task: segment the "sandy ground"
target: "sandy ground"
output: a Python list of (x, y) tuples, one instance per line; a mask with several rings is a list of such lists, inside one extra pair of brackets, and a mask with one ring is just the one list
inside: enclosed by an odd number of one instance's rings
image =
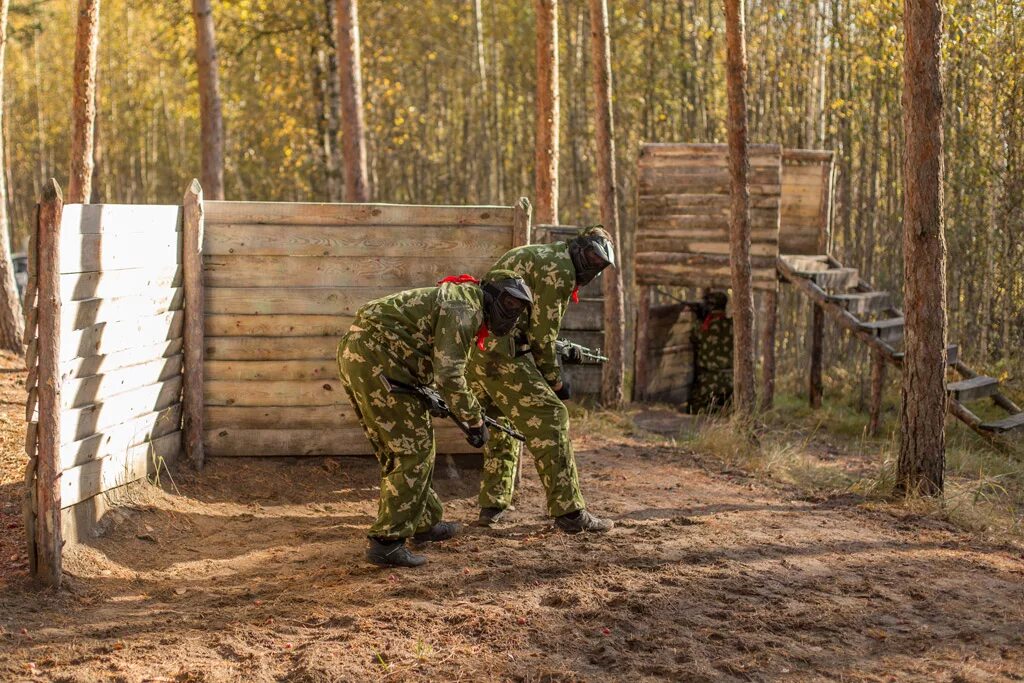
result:
[[(66, 553), (67, 590), (34, 591), (25, 576), (18, 503), (23, 456), (17, 438), (22, 409), (14, 402), (1, 405), (3, 542), (0, 559), (0, 681), (249, 681), (464, 680), (470, 681), (725, 680), (961, 681), (1024, 680), (1024, 559), (1019, 550), (983, 545), (943, 523), (845, 497), (812, 500), (723, 470), (648, 430), (676, 433), (685, 421), (666, 410), (637, 415), (637, 429), (602, 430), (606, 435), (576, 438), (584, 490), (593, 511), (611, 516), (618, 525), (608, 536), (568, 536), (555, 532), (542, 513), (542, 491), (531, 471), (509, 522), (494, 530), (470, 528), (462, 539), (426, 548), (431, 563), (417, 570), (378, 570), (363, 563), (364, 531), (375, 509), (376, 467), (356, 458), (281, 460), (214, 460), (201, 475), (179, 472), (170, 493), (155, 488), (104, 520), (103, 535)], [(440, 468), (436, 483), (452, 520), (475, 519), (476, 470)], [(0, 401), (15, 395), (19, 373), (7, 372)]]

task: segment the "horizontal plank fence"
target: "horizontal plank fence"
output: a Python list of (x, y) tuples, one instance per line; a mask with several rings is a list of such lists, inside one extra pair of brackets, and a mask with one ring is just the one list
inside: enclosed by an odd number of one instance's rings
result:
[(787, 255), (809, 255), (824, 254), (829, 251), (831, 232), (831, 212), (834, 183), (834, 152), (823, 150), (783, 149), (782, 154), (782, 182), (779, 251)]
[[(443, 276), (467, 273), (482, 277), (506, 250), (530, 241), (530, 207), (524, 199), (516, 205), (463, 207), (372, 204), (298, 204), (204, 201), (202, 250), (204, 302), (203, 450), (206, 456), (257, 456), (371, 453), (339, 381), (336, 360), (337, 345), (359, 308), (370, 300), (412, 287), (433, 286)], [(453, 453), (472, 451), (459, 431), (447, 420), (436, 422), (438, 452)]]

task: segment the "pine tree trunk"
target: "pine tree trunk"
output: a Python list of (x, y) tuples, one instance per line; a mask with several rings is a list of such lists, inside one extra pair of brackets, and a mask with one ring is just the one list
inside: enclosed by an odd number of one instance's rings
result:
[(937, 495), (942, 493), (945, 455), (944, 426), (947, 400), (945, 387), (946, 309), (946, 247), (944, 234), (942, 185), (943, 169), (942, 97), (940, 69), (941, 10), (939, 0), (904, 0), (904, 18), (903, 121), (905, 133), (904, 164), (904, 302), (906, 333), (901, 412), (901, 441), (897, 469), (897, 489), (905, 493)]
[[(21, 306), (14, 277), (10, 248), (10, 224), (7, 197), (8, 190), (6, 173), (0, 173), (0, 348), (19, 354), (23, 351), (22, 340), (24, 329), (24, 323)], [(4, 71), (8, 15), (10, 0), (0, 0), (0, 117), (3, 117), (4, 85)], [(0, 135), (0, 160), (5, 160), (6, 151), (3, 139)]]
[(624, 358), (624, 344), (625, 340), (623, 282), (616, 180), (614, 139), (613, 134), (611, 65), (606, 0), (589, 0), (592, 61), (592, 79), (595, 98), (595, 123), (598, 175), (598, 194), (601, 218), (605, 228), (613, 237), (618, 258), (618, 267), (607, 269), (602, 276), (604, 300), (605, 352), (609, 359), (603, 366), (601, 402), (608, 407), (619, 407), (623, 404)]
[(200, 101), (201, 133), (201, 180), (204, 196), (212, 200), (224, 200), (223, 156), (224, 138), (222, 111), (219, 89), (218, 61), (211, 4), (210, 0), (192, 0), (193, 15), (196, 33), (196, 54)]
[(325, 82), (324, 105), (326, 116), (324, 136), (324, 149), (328, 199), (332, 202), (341, 202), (343, 196), (342, 173), (342, 161), (339, 140), (341, 113), (341, 105), (339, 89), (338, 56), (335, 29), (337, 22), (335, 0), (323, 0), (325, 24), (323, 38), (328, 50), (325, 56), (326, 75)]
[(360, 44), (357, 0), (338, 0), (337, 13), (337, 38), (338, 64), (342, 119), (342, 150), (345, 169), (345, 194), (347, 202), (368, 202), (370, 196), (367, 174), (367, 163), (363, 112)]
[(71, 154), (70, 163), (70, 173), (67, 203), (87, 203), (91, 195), (91, 187), (93, 163), (93, 138), (96, 113), (96, 75), (99, 38), (100, 0), (79, 0), (76, 44), (73, 73)]
[(558, 62), (558, 28), (556, 0), (534, 0), (537, 24), (536, 51), (537, 85), (535, 135), (535, 222), (542, 224), (558, 224), (558, 181), (560, 100), (559, 95)]
[(732, 199), (730, 221), (730, 257), (732, 276), (734, 332), (734, 402), (737, 415), (751, 415), (755, 408), (753, 316), (753, 299), (750, 248), (749, 198), (747, 180), (749, 167), (747, 133), (746, 88), (746, 55), (743, 0), (725, 0), (727, 55), (728, 121), (729, 160)]

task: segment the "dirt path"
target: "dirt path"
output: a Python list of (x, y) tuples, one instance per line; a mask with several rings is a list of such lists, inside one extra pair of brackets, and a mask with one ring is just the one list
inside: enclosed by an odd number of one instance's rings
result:
[[(362, 564), (363, 535), (374, 511), (375, 466), (352, 458), (285, 461), (215, 460), (200, 477), (178, 475), (179, 496), (158, 492), (108, 518), (104, 535), (68, 554), (69, 590), (59, 593), (30, 591), (17, 564), (8, 563), (0, 600), (0, 680), (114, 681), (585, 680), (1024, 680), (1024, 559), (1017, 550), (981, 546), (938, 521), (894, 516), (851, 499), (799, 500), (745, 478), (706, 469), (700, 459), (637, 429), (633, 434), (578, 439), (584, 489), (594, 510), (612, 516), (619, 526), (606, 537), (570, 537), (554, 532), (541, 514), (541, 491), (532, 472), (510, 521), (494, 531), (470, 529), (463, 539), (427, 550), (431, 563), (421, 570), (381, 571)], [(461, 479), (437, 482), (451, 519), (474, 519), (475, 472), (463, 470)], [(673, 430), (676, 418), (663, 414), (654, 421)]]

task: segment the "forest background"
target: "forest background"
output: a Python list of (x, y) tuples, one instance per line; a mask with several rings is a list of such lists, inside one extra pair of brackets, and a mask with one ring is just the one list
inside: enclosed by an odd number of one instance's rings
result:
[[(532, 193), (536, 30), (531, 3), (520, 0), (362, 0), (359, 5), (368, 161), (372, 200), (386, 202), (507, 204)], [(835, 150), (837, 166), (832, 252), (879, 287), (900, 294), (902, 279), (901, 113), (902, 13), (900, 0), (765, 0), (747, 5), (750, 141)], [(944, 3), (945, 185), (950, 340), (971, 341), (964, 351), (966, 360), (1006, 379), (1024, 371), (1020, 350), (1024, 327), (1024, 0), (950, 0)], [(225, 195), (228, 200), (339, 201), (343, 188), (337, 161), (340, 125), (334, 92), (333, 0), (228, 0), (214, 3), (225, 126)], [(93, 202), (178, 203), (189, 179), (199, 175), (199, 105), (193, 20), (187, 3), (152, 0), (104, 0), (101, 19)], [(628, 251), (635, 219), (636, 156), (643, 141), (725, 142), (726, 119), (724, 18), (717, 0), (612, 0), (610, 8), (616, 149), (624, 247)], [(68, 176), (75, 13), (71, 0), (14, 0), (11, 9), (3, 119), (13, 249), (24, 250), (34, 206), (45, 178)], [(560, 223), (598, 222), (586, 2), (559, 1), (561, 113)], [(791, 370), (804, 352), (803, 329), (809, 308), (789, 298), (780, 315), (780, 361)], [(866, 361), (866, 353), (846, 343), (828, 345), (830, 360)]]

